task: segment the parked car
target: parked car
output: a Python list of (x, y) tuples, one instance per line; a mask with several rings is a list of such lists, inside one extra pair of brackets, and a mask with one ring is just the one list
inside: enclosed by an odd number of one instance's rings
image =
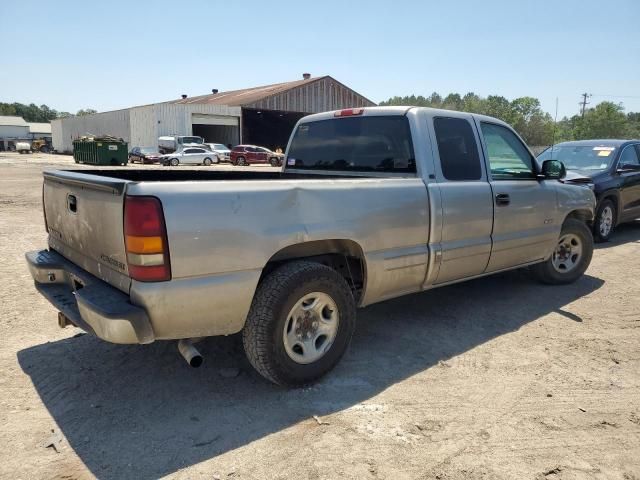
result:
[(227, 146), (223, 144), (211, 143), (205, 143), (204, 145), (211, 149), (217, 156), (219, 162), (230, 162), (230, 156), (231, 150)]
[(109, 342), (131, 344), (177, 339), (179, 353), (194, 367), (203, 361), (193, 343), (202, 337), (240, 333), (249, 362), (266, 378), (281, 385), (300, 385), (315, 380), (333, 368), (345, 352), (355, 328), (356, 308), (396, 297), (525, 266), (543, 283), (566, 284), (581, 278), (592, 258), (593, 238), (588, 223), (593, 220), (595, 197), (590, 188), (560, 183), (565, 169), (559, 161), (547, 160), (539, 168), (532, 153), (511, 127), (495, 118), (468, 113), (423, 108), (371, 107), (310, 115), (299, 120), (293, 131), (282, 172), (159, 172), (152, 170), (45, 171), (43, 200), (49, 248), (25, 255), (37, 289), (58, 309), (60, 326), (75, 325)]
[(553, 158), (564, 163), (570, 175), (581, 175), (591, 179), (597, 202), (593, 231), (596, 241), (607, 241), (618, 224), (640, 218), (640, 140), (609, 140), (603, 139), (566, 142), (560, 143), (543, 151), (538, 157), (539, 163)]
[(231, 150), (230, 159), (232, 164), (242, 166), (246, 165), (268, 163), (274, 166), (281, 166), (283, 161), (284, 155), (272, 151), (264, 147), (252, 145), (237, 145)]
[(181, 164), (188, 165), (210, 165), (214, 163), (218, 163), (218, 156), (213, 152), (211, 150), (199, 147), (190, 147), (183, 150), (162, 156), (162, 164), (165, 166), (171, 165), (172, 166), (177, 166)]
[(129, 162), (133, 163), (138, 162), (143, 164), (147, 164), (160, 163), (162, 155), (155, 148), (151, 147), (134, 147), (129, 153)]
[(190, 146), (197, 147), (202, 146), (204, 139), (199, 136), (186, 136), (170, 135), (168, 136), (160, 136), (158, 139), (159, 151), (163, 154), (167, 154), (182, 150)]

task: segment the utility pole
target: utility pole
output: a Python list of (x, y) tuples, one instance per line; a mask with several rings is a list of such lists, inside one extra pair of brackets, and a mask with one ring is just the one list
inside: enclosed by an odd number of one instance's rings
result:
[(581, 117), (583, 118), (585, 113), (586, 105), (590, 103), (586, 101), (590, 96), (591, 98), (591, 94), (585, 93), (584, 92), (581, 96), (583, 97), (583, 101), (578, 104), (581, 105)]

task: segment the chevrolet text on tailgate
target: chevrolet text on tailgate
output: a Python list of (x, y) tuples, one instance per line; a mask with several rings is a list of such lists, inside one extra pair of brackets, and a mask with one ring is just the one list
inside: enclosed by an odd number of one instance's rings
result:
[(144, 344), (160, 340), (177, 340), (180, 353), (194, 367), (203, 361), (193, 344), (202, 337), (242, 333), (247, 358), (260, 374), (279, 385), (299, 385), (313, 381), (332, 369), (344, 354), (355, 329), (356, 308), (399, 296), (527, 265), (541, 282), (560, 285), (578, 280), (590, 263), (593, 247), (591, 229), (595, 200), (591, 189), (563, 182), (564, 165), (552, 159), (538, 166), (526, 144), (506, 123), (481, 115), (413, 107), (372, 107), (309, 115), (298, 122), (291, 137), (282, 171), (98, 170), (44, 172), (43, 197), (49, 249), (25, 254), (37, 289), (58, 309), (60, 326), (74, 325), (111, 343)]

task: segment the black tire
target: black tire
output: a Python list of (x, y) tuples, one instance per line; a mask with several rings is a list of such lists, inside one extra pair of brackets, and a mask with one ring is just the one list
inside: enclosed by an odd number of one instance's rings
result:
[(541, 282), (546, 284), (557, 285), (573, 283), (584, 274), (590, 263), (592, 256), (594, 243), (592, 233), (585, 223), (576, 219), (570, 218), (564, 221), (558, 241), (567, 235), (572, 234), (577, 237), (581, 242), (582, 254), (573, 268), (565, 272), (558, 270), (554, 265), (554, 257), (559, 253), (555, 250), (551, 257), (544, 262), (532, 266), (531, 269), (535, 277)]
[[(354, 299), (348, 284), (343, 277), (331, 268), (315, 262), (307, 261), (294, 261), (278, 268), (269, 274), (258, 287), (251, 306), (243, 332), (243, 342), (246, 355), (253, 367), (264, 377), (274, 383), (285, 386), (300, 386), (313, 382), (333, 369), (345, 352), (349, 344), (355, 328), (356, 308)], [(311, 292), (321, 292), (329, 295), (336, 305), (339, 313), (338, 330), (332, 344), (323, 356), (312, 363), (302, 364), (293, 360), (285, 350), (283, 335), (288, 314), (297, 302)]]
[(236, 160), (236, 165), (240, 166), (244, 166), (246, 165), (246, 161), (245, 157), (241, 156), (238, 156)]
[(208, 166), (209, 166), (213, 163), (211, 159), (207, 157), (203, 161), (203, 165)]
[[(601, 202), (596, 211), (593, 227), (593, 232), (594, 240), (599, 243), (608, 241), (616, 225), (617, 210), (613, 202), (608, 199), (606, 199)], [(605, 212), (609, 212), (611, 216), (611, 221), (608, 230), (604, 224), (606, 221), (604, 217)]]
[(275, 167), (279, 166), (279, 161), (277, 157), (272, 157), (271, 159), (270, 157), (270, 162), (271, 166)]
[(180, 162), (179, 161), (177, 158), (171, 158), (169, 162), (170, 165), (173, 166), (178, 166)]

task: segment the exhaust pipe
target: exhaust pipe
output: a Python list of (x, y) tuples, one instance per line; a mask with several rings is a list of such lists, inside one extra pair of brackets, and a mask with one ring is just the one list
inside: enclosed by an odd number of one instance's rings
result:
[(62, 312), (58, 312), (58, 324), (61, 329), (63, 329), (73, 324), (66, 315), (65, 316)]
[(196, 368), (200, 367), (203, 362), (203, 358), (199, 351), (193, 346), (194, 339), (182, 339), (178, 341), (178, 349), (181, 355), (191, 367)]

